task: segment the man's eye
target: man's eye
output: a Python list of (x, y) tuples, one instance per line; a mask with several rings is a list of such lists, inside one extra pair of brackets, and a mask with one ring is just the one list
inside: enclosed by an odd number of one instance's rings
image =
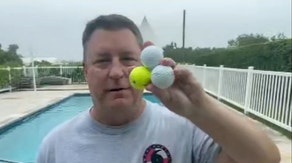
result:
[(99, 59), (95, 62), (98, 63), (110, 62), (110, 59)]
[(137, 59), (130, 57), (126, 57), (124, 58), (123, 59), (123, 60), (130, 61), (135, 61)]

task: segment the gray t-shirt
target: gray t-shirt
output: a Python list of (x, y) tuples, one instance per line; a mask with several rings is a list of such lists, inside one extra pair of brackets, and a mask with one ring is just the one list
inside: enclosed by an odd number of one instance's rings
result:
[(166, 108), (158, 104), (147, 101), (146, 108), (140, 117), (132, 123), (122, 126), (117, 127), (107, 126), (96, 121), (91, 117), (88, 111), (82, 113), (70, 120), (57, 127), (45, 137), (41, 145), (36, 163), (171, 163), (213, 163), (220, 150), (220, 146), (210, 137), (187, 119), (172, 112)]

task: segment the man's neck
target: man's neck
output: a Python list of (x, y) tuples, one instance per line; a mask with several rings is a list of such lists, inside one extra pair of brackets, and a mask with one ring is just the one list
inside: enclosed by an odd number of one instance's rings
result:
[(90, 108), (90, 115), (97, 121), (103, 124), (111, 126), (120, 126), (125, 125), (132, 122), (138, 118), (143, 112), (145, 108), (146, 104), (146, 102), (145, 100), (141, 100), (134, 105), (128, 108), (119, 109), (105, 108), (98, 107), (94, 106), (91, 110)]

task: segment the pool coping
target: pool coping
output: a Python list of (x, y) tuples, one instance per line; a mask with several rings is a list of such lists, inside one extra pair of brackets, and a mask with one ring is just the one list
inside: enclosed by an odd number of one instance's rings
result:
[(40, 114), (45, 111), (46, 111), (55, 106), (58, 105), (63, 102), (69, 99), (74, 96), (82, 96), (91, 95), (88, 93), (73, 93), (68, 95), (67, 95), (60, 99), (55, 101), (51, 101), (50, 103), (46, 104), (45, 105), (31, 110), (18, 116), (19, 115), (10, 118), (9, 120), (5, 120), (2, 125), (1, 123), (0, 125), (0, 134), (3, 133), (8, 130), (19, 124), (28, 120)]
[[(11, 118), (2, 124), (0, 124), (0, 134), (19, 124), (28, 120), (40, 114), (45, 111), (46, 111), (55, 106), (69, 99), (74, 96), (85, 96), (89, 95), (90, 97), (90, 93), (81, 93), (75, 92), (60, 99), (55, 101), (51, 101), (51, 102), (45, 105), (31, 110), (19, 116), (15, 116)], [(152, 92), (146, 91), (145, 90), (143, 94), (152, 94)]]

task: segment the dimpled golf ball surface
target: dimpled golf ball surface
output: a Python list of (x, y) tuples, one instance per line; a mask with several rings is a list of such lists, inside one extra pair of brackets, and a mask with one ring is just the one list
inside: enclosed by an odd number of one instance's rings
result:
[(155, 66), (159, 65), (160, 61), (164, 56), (163, 55), (163, 49), (159, 47), (151, 45), (151, 46), (146, 47), (141, 53), (141, 58), (142, 64), (152, 70)]
[(146, 87), (145, 86), (149, 84), (151, 80), (151, 74), (150, 70), (143, 66), (140, 66), (136, 67), (131, 71), (129, 77), (131, 86), (132, 85), (135, 89), (139, 89), (142, 90)]
[(152, 84), (153, 84), (157, 87), (161, 89), (165, 89), (169, 87), (173, 84), (175, 77), (174, 78), (174, 73), (172, 68), (168, 66), (158, 65), (152, 71), (151, 76), (151, 80)]

